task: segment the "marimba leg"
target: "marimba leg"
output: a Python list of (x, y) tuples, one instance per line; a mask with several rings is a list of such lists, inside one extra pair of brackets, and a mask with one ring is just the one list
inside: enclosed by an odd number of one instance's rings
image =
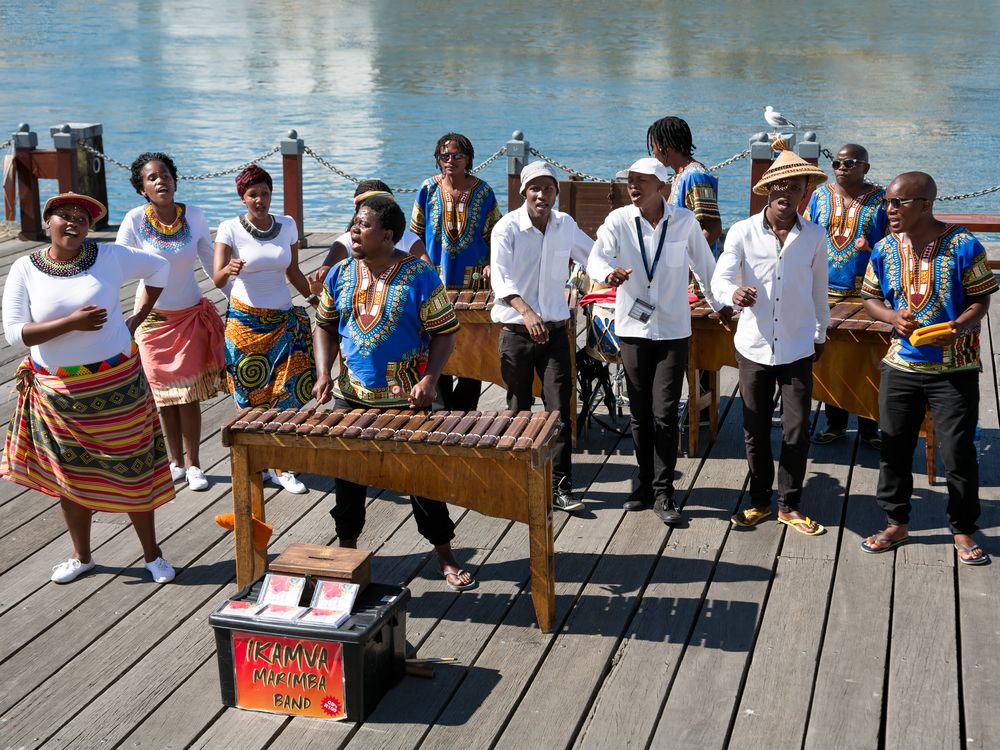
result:
[(935, 472), (936, 450), (934, 426), (932, 415), (928, 406), (922, 427), (925, 437), (925, 456), (928, 484), (933, 486), (935, 479)]
[(541, 632), (548, 633), (552, 630), (555, 615), (554, 550), (552, 524), (552, 476), (551, 463), (547, 463), (543, 470), (530, 470), (527, 497), (529, 521), (529, 545), (531, 584), (531, 594), (536, 616)]
[(252, 517), (265, 521), (263, 497), (263, 481), (259, 471), (250, 471), (249, 460), (249, 451), (247, 447), (232, 446), (231, 451), (231, 463), (235, 529), (234, 530), (236, 554), (237, 584), (239, 588), (246, 586), (266, 570), (267, 550), (257, 550), (253, 544)]

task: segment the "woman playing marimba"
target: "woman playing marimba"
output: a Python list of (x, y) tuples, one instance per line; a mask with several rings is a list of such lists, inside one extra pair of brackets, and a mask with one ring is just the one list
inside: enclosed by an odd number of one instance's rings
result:
[[(334, 266), (326, 279), (316, 317), (315, 346), (317, 373), (314, 394), (319, 404), (331, 400), (331, 369), (338, 353), (342, 356), (338, 384), (343, 398), (339, 405), (360, 408), (398, 408), (429, 407), (434, 399), (438, 378), (453, 348), (458, 322), (438, 275), (426, 261), (395, 249), (405, 227), (405, 216), (391, 196), (377, 195), (362, 202), (351, 229), (351, 256)], [(446, 582), (454, 590), (467, 590), (477, 584), (470, 574), (462, 569), (450, 549), (455, 527), (445, 503), (411, 495), (413, 514), (420, 532), (435, 547)], [(335, 507), (331, 511), (341, 546), (354, 547), (365, 523), (365, 486), (337, 478)]]

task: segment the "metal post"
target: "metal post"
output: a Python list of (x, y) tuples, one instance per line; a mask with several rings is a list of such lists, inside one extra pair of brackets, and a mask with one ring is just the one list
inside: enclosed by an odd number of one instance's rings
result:
[(288, 130), (287, 136), (280, 141), (280, 152), (282, 156), (284, 213), (294, 219), (298, 230), (300, 247), (304, 248), (308, 246), (308, 242), (304, 232), (303, 185), (303, 167), (304, 141), (298, 137), (296, 129)]
[(523, 168), (527, 164), (530, 144), (525, 140), (523, 131), (513, 131), (512, 140), (508, 141), (506, 148), (508, 183), (508, 212), (515, 210), (522, 205), (523, 199), (520, 193), (520, 175)]
[(32, 131), (29, 124), (23, 122), (12, 136), (15, 148), (15, 166), (21, 217), (21, 231), (18, 237), (23, 240), (34, 241), (44, 240), (40, 211), (38, 179), (32, 168), (32, 157), (38, 143), (37, 133)]
[[(92, 197), (102, 202), (109, 210), (104, 158), (93, 155), (85, 149), (88, 146), (103, 154), (103, 126), (99, 123), (67, 123), (50, 130), (56, 149), (72, 149), (73, 167), (71, 189), (75, 192)], [(106, 216), (94, 226), (98, 229), (106, 229), (110, 219)]]

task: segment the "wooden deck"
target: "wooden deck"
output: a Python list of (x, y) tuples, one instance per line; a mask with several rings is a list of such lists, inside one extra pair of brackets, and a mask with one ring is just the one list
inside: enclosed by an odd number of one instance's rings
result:
[[(447, 590), (402, 498), (385, 492), (371, 500), (361, 545), (375, 550), (373, 579), (411, 587), (406, 637), (413, 653), (456, 657), (456, 663), (437, 667), (434, 680), (406, 677), (362, 724), (324, 722), (224, 708), (220, 703), (214, 641), (206, 616), (234, 589), (233, 539), (213, 522), (214, 515), (231, 509), (229, 461), (218, 435), (234, 409), (224, 397), (204, 404), (203, 465), (213, 483), (207, 493), (180, 492), (155, 517), (165, 556), (179, 571), (173, 585), (152, 585), (141, 565), (139, 546), (123, 515), (98, 514), (92, 532), (97, 571), (65, 587), (47, 582), (51, 566), (67, 557), (71, 547), (55, 502), (0, 481), (0, 747), (470, 748), (721, 748), (988, 748), (1000, 744), (999, 564), (973, 569), (957, 565), (944, 521), (944, 487), (927, 487), (918, 450), (912, 544), (880, 557), (861, 553), (858, 541), (881, 526), (875, 502), (877, 455), (851, 437), (811, 451), (803, 509), (830, 528), (825, 536), (807, 539), (771, 521), (749, 531), (733, 529), (728, 517), (744, 500), (746, 473), (735, 371), (725, 368), (720, 434), (712, 445), (702, 434), (703, 456), (680, 458), (677, 484), (687, 524), (672, 531), (648, 513), (626, 514), (620, 507), (636, 476), (631, 439), (594, 427), (575, 455), (574, 483), (588, 503), (584, 514), (556, 514), (557, 628), (548, 636), (536, 628), (529, 595), (526, 527), (455, 508), (458, 555), (480, 580), (480, 588), (460, 595)], [(983, 335), (985, 373), (981, 380), (983, 547), (1000, 557), (1000, 448), (996, 374), (1000, 360), (1000, 312), (995, 310)], [(307, 475), (308, 495), (268, 492), (268, 519), (276, 525), (272, 553), (294, 542), (333, 543), (331, 478)], [(7, 423), (14, 407), (12, 373), (22, 353), (0, 345), (0, 422)], [(301, 267), (313, 270), (333, 234), (311, 236)], [(11, 240), (0, 243), (0, 276), (31, 245)], [(495, 407), (504, 399), (499, 387), (489, 387), (482, 402)]]

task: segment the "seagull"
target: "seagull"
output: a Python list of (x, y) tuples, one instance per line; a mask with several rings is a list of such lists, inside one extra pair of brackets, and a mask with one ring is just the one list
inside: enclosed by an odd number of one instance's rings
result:
[(796, 128), (795, 124), (786, 118), (780, 113), (776, 111), (769, 105), (765, 107), (764, 117), (767, 123), (773, 127), (777, 128), (788, 127)]

